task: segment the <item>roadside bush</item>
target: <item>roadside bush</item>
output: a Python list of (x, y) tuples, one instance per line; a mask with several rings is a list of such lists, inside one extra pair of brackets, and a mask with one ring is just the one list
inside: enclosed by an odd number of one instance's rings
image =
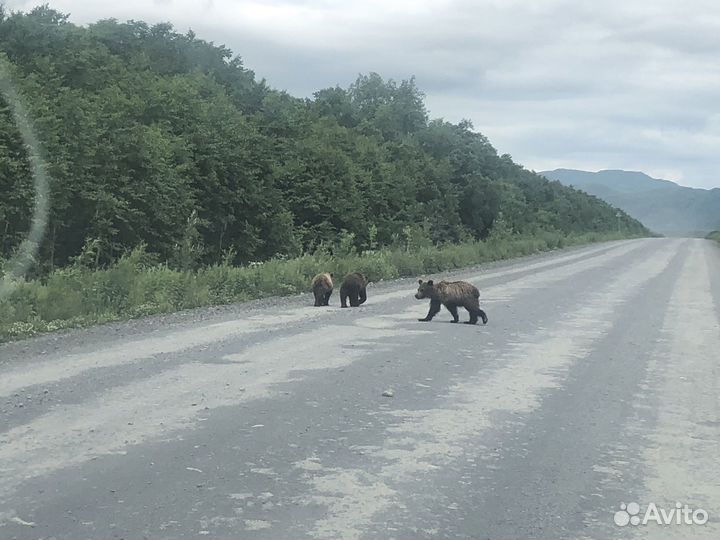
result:
[(373, 281), (431, 274), (562, 247), (606, 240), (620, 239), (622, 235), (593, 233), (567, 236), (555, 231), (540, 231), (530, 235), (519, 236), (506, 229), (486, 240), (438, 246), (428, 246), (420, 228), (407, 231), (405, 240), (392, 249), (370, 250), (360, 254), (353, 248), (349, 234), (342, 237), (338, 249), (344, 255), (332, 257), (326, 249), (291, 259), (277, 257), (264, 262), (238, 267), (231, 266), (228, 261), (193, 271), (180, 270), (157, 264), (142, 246), (125, 255), (114, 265), (106, 269), (94, 270), (80, 263), (53, 272), (44, 280), (20, 281), (8, 296), (0, 300), (0, 341), (16, 339), (54, 330), (140, 317), (211, 305), (225, 304), (270, 296), (307, 292), (311, 278), (320, 271), (334, 272), (337, 287), (345, 274), (352, 271), (363, 272)]

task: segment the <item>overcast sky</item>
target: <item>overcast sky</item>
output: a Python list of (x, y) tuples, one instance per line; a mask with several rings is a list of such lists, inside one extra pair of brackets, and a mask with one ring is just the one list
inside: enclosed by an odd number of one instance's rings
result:
[(5, 0), (7, 8), (25, 10), (46, 1), (54, 8), (71, 15), (72, 22), (85, 23), (108, 17), (173, 23), (179, 32), (192, 28), (200, 38), (227, 46), (243, 58), (245, 65), (276, 88), (309, 98), (315, 90), (338, 84), (346, 88), (360, 73), (379, 72), (383, 77), (399, 80), (415, 75), (432, 116), (455, 122), (467, 117), (497, 148), (528, 168), (537, 171), (561, 167), (595, 170), (613, 168), (636, 170), (696, 187), (720, 187), (720, 3), (715, 0), (456, 0), (370, 0), (364, 1), (298, 0), (45, 0), (41, 1)]

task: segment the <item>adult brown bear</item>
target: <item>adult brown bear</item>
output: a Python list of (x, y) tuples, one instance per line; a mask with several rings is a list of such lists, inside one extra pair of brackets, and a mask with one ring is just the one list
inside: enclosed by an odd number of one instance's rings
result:
[(326, 306), (329, 304), (329, 300), (333, 290), (332, 273), (320, 273), (315, 276), (311, 282), (311, 286), (315, 299), (314, 306)]
[(485, 325), (488, 321), (486, 313), (479, 306), (479, 292), (477, 288), (469, 283), (461, 281), (452, 282), (442, 281), (436, 284), (431, 280), (425, 282), (419, 280), (419, 287), (415, 297), (419, 299), (429, 298), (431, 302), (429, 311), (426, 317), (418, 320), (423, 322), (430, 321), (440, 310), (443, 304), (453, 316), (453, 324), (459, 321), (458, 307), (464, 307), (470, 314), (470, 319), (465, 324), (476, 324), (479, 316)]
[(340, 289), (341, 308), (346, 308), (348, 298), (351, 307), (357, 307), (365, 302), (367, 298), (366, 288), (368, 283), (367, 279), (362, 273), (354, 272), (355, 273), (350, 273), (345, 276)]

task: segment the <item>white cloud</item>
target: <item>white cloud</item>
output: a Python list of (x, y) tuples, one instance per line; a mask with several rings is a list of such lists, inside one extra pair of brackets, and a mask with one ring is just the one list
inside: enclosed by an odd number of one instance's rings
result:
[[(713, 0), (607, 0), (603, 2), (580, 0), (410, 0), (347, 2), (327, 0), (171, 0), (108, 2), (92, 0), (50, 0), (51, 7), (71, 14), (72, 21), (84, 23), (107, 17), (172, 22), (181, 32), (192, 27), (199, 37), (228, 46), (243, 58), (246, 65), (274, 86), (304, 96), (333, 84), (349, 85), (359, 73), (377, 72), (387, 78), (403, 79), (416, 74), (419, 86), (425, 91), (431, 114), (453, 121), (468, 117), (502, 153), (510, 153), (525, 166), (538, 170), (560, 166), (590, 169), (617, 168), (640, 170), (699, 187), (720, 186), (716, 170), (720, 137), (715, 103), (720, 92), (720, 5)], [(26, 10), (38, 2), (6, 1), (7, 7)]]

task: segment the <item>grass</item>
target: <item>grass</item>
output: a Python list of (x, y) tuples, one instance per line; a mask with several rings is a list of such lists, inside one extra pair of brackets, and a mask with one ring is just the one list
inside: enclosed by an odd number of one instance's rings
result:
[(720, 243), (720, 231), (714, 231), (707, 235), (708, 240), (709, 239), (714, 240), (719, 243)]
[(324, 254), (305, 255), (295, 259), (277, 259), (240, 267), (221, 264), (189, 272), (176, 271), (164, 265), (153, 265), (150, 258), (141, 248), (131, 252), (109, 269), (94, 270), (73, 266), (55, 271), (44, 279), (17, 282), (9, 295), (0, 300), (0, 342), (14, 340), (56, 330), (130, 319), (206, 306), (235, 303), (264, 297), (308, 292), (310, 279), (318, 272), (329, 271), (340, 277), (351, 270), (365, 273), (371, 281), (428, 274), (575, 245), (624, 238), (620, 235), (595, 233), (568, 236), (552, 232), (542, 232), (531, 236), (508, 236), (485, 241), (433, 247), (385, 249), (359, 254), (352, 250), (344, 256), (334, 257)]

